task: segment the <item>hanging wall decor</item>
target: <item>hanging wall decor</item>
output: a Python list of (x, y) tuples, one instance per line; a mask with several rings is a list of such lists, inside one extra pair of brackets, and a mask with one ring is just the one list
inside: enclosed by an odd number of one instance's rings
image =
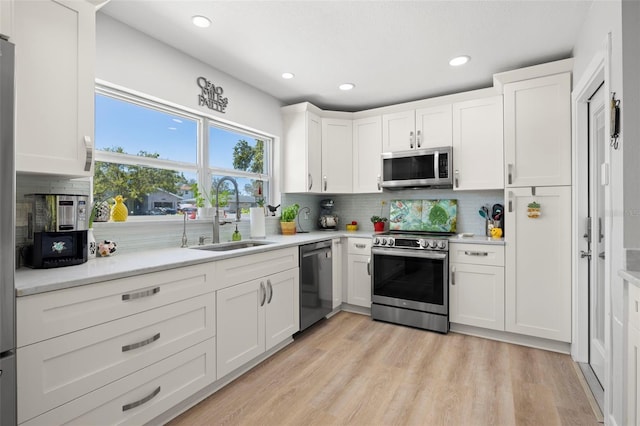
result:
[(219, 112), (224, 113), (228, 105), (228, 98), (222, 96), (224, 92), (223, 87), (215, 85), (204, 77), (197, 77), (197, 84), (201, 91), (201, 92), (198, 96), (198, 102), (199, 106), (206, 106), (210, 109)]

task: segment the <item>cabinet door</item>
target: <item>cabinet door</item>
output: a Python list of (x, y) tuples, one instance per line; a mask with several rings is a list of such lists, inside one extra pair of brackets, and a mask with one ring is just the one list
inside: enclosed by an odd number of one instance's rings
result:
[(342, 303), (343, 284), (342, 269), (343, 263), (342, 258), (343, 252), (342, 248), (343, 246), (341, 238), (336, 238), (332, 240), (332, 287), (333, 301), (332, 308), (335, 309), (339, 307)]
[(452, 108), (451, 104), (446, 104), (441, 106), (419, 109), (415, 111), (416, 123), (416, 148), (434, 148), (452, 146)]
[(353, 121), (353, 193), (368, 193), (381, 192), (381, 162), (382, 142), (382, 120), (381, 116), (377, 116)]
[(321, 189), (321, 122), (318, 116), (308, 111), (303, 111), (294, 113), (283, 114), (283, 191), (298, 193), (306, 192), (319, 193)]
[(299, 330), (299, 269), (295, 268), (272, 275), (266, 278), (267, 294), (267, 299), (264, 306), (266, 310), (266, 322), (265, 349), (268, 350), (291, 336)]
[(266, 280), (262, 279), (248, 282), (223, 289), (217, 292), (216, 308), (217, 338), (217, 377), (222, 377), (264, 352), (265, 348), (265, 318), (263, 306), (266, 302)]
[(369, 308), (371, 307), (371, 277), (369, 274), (369, 268), (370, 256), (356, 255), (348, 255), (348, 303)]
[(453, 151), (454, 173), (454, 190), (471, 190), (500, 189), (504, 188), (503, 159), (503, 118), (502, 95), (488, 98), (457, 103), (453, 104)]
[(9, 38), (10, 41), (12, 41), (13, 33), (13, 8), (14, 0), (5, 0), (0, 2), (0, 35), (4, 35), (4, 36)]
[(634, 327), (630, 326), (628, 330), (628, 364), (627, 397), (627, 419), (626, 424), (636, 426), (640, 426), (640, 330)]
[(570, 72), (556, 75), (506, 84), (504, 86), (504, 129), (506, 176), (506, 187), (566, 185), (571, 185), (571, 116), (570, 95), (571, 81)]
[[(505, 190), (505, 200), (507, 204), (505, 221), (506, 279), (505, 288), (506, 310), (505, 327), (507, 331), (567, 342), (571, 342), (571, 187), (538, 187), (534, 197), (532, 188), (514, 188)], [(534, 201), (539, 204), (539, 217), (535, 216), (528, 206)]]
[(335, 119), (326, 119), (322, 118), (322, 192), (333, 193), (351, 193), (353, 188), (352, 181), (353, 160), (352, 145), (353, 132), (351, 120)]
[(20, 172), (41, 173), (74, 176), (89, 176), (93, 174), (94, 101), (95, 15), (95, 8), (91, 3), (83, 1), (50, 0), (46, 1), (14, 1), (16, 57), (16, 170)]
[(388, 152), (415, 149), (415, 114), (414, 110), (390, 114), (385, 114), (382, 116), (383, 136), (383, 152)]
[(498, 330), (504, 330), (504, 267), (452, 263), (450, 268), (451, 272), (449, 291), (450, 321), (456, 323)]

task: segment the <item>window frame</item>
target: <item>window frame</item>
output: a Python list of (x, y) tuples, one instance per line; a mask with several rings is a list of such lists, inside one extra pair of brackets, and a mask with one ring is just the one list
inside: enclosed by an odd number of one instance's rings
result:
[[(235, 178), (245, 178), (263, 181), (263, 186), (266, 190), (264, 200), (264, 205), (271, 204), (275, 193), (273, 172), (274, 168), (274, 150), (275, 138), (235, 123), (225, 122), (203, 113), (191, 111), (187, 108), (171, 104), (156, 98), (152, 99), (139, 94), (133, 94), (125, 89), (112, 87), (104, 82), (96, 82), (94, 96), (99, 94), (136, 105), (196, 121), (197, 125), (196, 156), (196, 163), (176, 161), (107, 151), (95, 149), (95, 161), (129, 165), (135, 165), (184, 172), (194, 173), (201, 192), (210, 193), (213, 176), (229, 176)], [(211, 126), (264, 141), (264, 171), (260, 174), (246, 171), (217, 167), (210, 167), (209, 162), (210, 147), (209, 130)], [(159, 217), (148, 215), (135, 215), (136, 220), (156, 221)], [(91, 193), (93, 197), (93, 175), (91, 181)], [(207, 199), (206, 206), (211, 207)]]

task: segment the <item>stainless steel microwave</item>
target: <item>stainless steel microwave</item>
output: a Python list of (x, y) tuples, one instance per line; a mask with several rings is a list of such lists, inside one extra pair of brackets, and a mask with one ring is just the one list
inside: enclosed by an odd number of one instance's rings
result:
[(453, 188), (452, 163), (452, 147), (442, 147), (440, 148), (429, 148), (395, 152), (382, 153), (382, 187), (389, 189), (414, 188), (420, 187)]

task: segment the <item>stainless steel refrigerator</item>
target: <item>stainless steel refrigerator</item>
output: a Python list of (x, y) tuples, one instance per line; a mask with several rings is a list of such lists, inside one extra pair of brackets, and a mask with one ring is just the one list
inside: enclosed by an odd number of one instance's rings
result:
[(15, 288), (14, 283), (15, 261), (15, 182), (14, 137), (14, 45), (0, 38), (0, 426), (16, 425), (16, 364), (15, 313)]

